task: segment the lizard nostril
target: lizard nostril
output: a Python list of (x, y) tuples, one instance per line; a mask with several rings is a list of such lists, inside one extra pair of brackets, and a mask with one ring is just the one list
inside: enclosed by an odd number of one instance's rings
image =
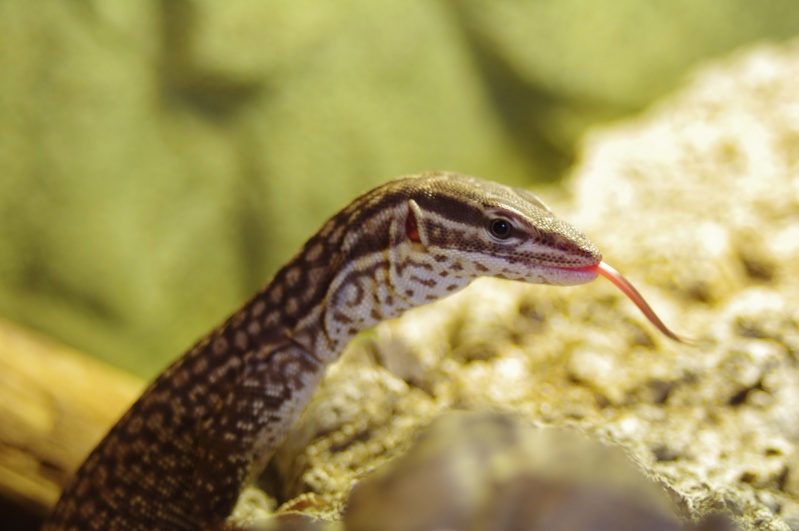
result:
[(569, 243), (565, 242), (559, 242), (556, 246), (558, 250), (566, 252), (572, 250), (572, 247)]

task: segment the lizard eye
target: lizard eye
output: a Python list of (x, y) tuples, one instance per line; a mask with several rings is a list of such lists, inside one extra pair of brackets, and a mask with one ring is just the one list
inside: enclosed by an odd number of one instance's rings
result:
[(489, 222), (489, 230), (491, 235), (497, 239), (504, 240), (511, 236), (512, 229), (512, 225), (508, 220), (504, 219), (494, 219)]

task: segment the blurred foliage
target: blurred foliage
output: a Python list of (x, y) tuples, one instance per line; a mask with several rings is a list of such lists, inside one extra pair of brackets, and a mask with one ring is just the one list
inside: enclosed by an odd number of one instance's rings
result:
[(686, 70), (698, 61), (758, 39), (781, 40), (799, 31), (799, 4), (790, 0), (674, 0), (670, 2), (504, 0), (285, 2), (259, 0), (39, 1), (5, 0), (0, 11), (0, 314), (33, 326), (148, 378), (249, 296), (330, 215), (360, 191), (393, 177), (429, 169), (450, 169), (518, 185), (556, 179), (571, 163), (578, 138), (589, 126), (636, 111), (675, 86)]

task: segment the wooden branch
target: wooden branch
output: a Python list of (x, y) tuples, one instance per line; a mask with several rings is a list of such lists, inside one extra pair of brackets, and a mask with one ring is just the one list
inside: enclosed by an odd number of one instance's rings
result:
[(112, 425), (142, 392), (145, 383), (140, 379), (7, 321), (0, 320), (0, 498), (32, 514), (44, 516), (55, 503), (65, 482)]

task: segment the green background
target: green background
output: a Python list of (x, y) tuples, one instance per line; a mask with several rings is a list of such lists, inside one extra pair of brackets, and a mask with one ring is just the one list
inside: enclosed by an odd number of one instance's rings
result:
[(0, 2), (0, 313), (149, 378), (253, 293), (328, 217), (360, 191), (394, 177), (430, 169), (448, 169), (518, 185), (557, 180), (572, 163), (579, 138), (590, 126), (633, 113), (677, 86), (694, 64), (757, 40), (780, 41), (799, 33), (799, 4), (793, 0), (548, 1), (344, 0), (337, 2), (128, 0)]

